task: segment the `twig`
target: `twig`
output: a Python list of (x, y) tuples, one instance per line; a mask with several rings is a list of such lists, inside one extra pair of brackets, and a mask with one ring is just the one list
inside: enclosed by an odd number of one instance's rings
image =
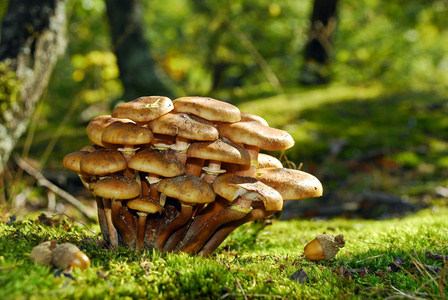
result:
[(381, 255), (378, 255), (366, 258), (362, 260), (357, 261), (356, 263), (358, 263), (363, 262), (368, 260), (373, 259), (384, 256), (384, 254), (379, 254)]
[(235, 277), (238, 288), (240, 289), (245, 300), (249, 300), (248, 299), (243, 288), (242, 287), (238, 279), (238, 277)]
[(425, 253), (425, 255), (426, 257), (434, 260), (447, 261), (448, 261), (448, 255), (442, 255), (434, 253), (432, 253), (428, 251), (428, 252)]
[(85, 216), (91, 220), (95, 220), (95, 214), (90, 211), (87, 207), (74, 197), (70, 194), (60, 188), (49, 181), (38, 171), (21, 158), (17, 156), (13, 157), (20, 168), (21, 168), (35, 178), (40, 186), (44, 186), (60, 196), (68, 202), (75, 207)]

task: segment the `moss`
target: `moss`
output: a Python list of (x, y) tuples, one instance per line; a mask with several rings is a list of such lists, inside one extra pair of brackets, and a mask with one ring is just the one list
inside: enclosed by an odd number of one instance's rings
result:
[(5, 112), (8, 112), (12, 106), (18, 103), (20, 99), (20, 83), (15, 72), (4, 62), (0, 62), (0, 110), (3, 114), (0, 114), (0, 122), (3, 124), (7, 124), (7, 119), (5, 116)]

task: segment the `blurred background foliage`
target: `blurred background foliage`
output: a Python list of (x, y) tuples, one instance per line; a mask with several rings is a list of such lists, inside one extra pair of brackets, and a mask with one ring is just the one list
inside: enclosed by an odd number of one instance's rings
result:
[[(319, 72), (327, 74), (332, 81), (325, 87), (304, 86), (299, 83), (304, 62), (303, 51), (310, 27), (309, 21), (314, 1), (277, 0), (193, 1), (172, 0), (158, 1), (141, 1), (140, 16), (144, 21), (144, 34), (150, 46), (154, 60), (166, 73), (178, 90), (179, 95), (204, 95), (231, 102), (244, 110), (260, 114), (268, 120), (271, 126), (288, 130), (296, 140), (297, 146), (287, 153), (289, 159), (297, 164), (303, 162), (306, 170), (320, 174), (327, 179), (328, 186), (341, 187), (340, 178), (345, 178), (354, 168), (346, 162), (351, 158), (359, 156), (370, 149), (389, 149), (382, 157), (401, 167), (418, 168), (428, 154), (418, 146), (431, 144), (434, 154), (437, 174), (447, 175), (443, 170), (448, 164), (446, 157), (448, 136), (442, 131), (448, 126), (442, 119), (447, 109), (445, 104), (448, 81), (448, 1), (442, 0), (383, 1), (377, 0), (351, 0), (339, 1), (337, 10), (338, 22), (332, 50), (331, 63)], [(117, 101), (128, 101), (133, 99), (122, 99), (123, 91), (107, 19), (105, 0), (70, 0), (68, 7), (68, 46), (64, 55), (59, 59), (47, 91), (37, 109), (27, 134), (17, 146), (17, 151), (36, 159), (44, 169), (60, 169), (60, 162), (63, 156), (89, 143), (83, 129), (94, 116), (109, 113)], [(370, 184), (370, 187), (391, 191), (399, 179), (386, 181), (377, 186)], [(362, 177), (344, 183), (353, 187), (366, 185), (355, 180), (370, 180)], [(0, 16), (5, 14), (7, 6), (4, 0), (0, 5)], [(430, 113), (414, 117), (413, 112), (422, 110)], [(414, 136), (416, 124), (426, 126)], [(439, 118), (436, 124), (431, 124), (434, 114)], [(336, 156), (345, 161), (344, 165), (334, 160)], [(428, 105), (428, 98), (440, 108)], [(428, 134), (441, 135), (428, 140)], [(317, 164), (324, 165), (317, 171)], [(370, 173), (370, 179), (377, 175)]]

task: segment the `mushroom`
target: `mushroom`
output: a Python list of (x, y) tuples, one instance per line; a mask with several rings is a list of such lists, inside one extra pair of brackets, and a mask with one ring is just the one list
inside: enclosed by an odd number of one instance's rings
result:
[(105, 206), (106, 216), (110, 216), (108, 219), (108, 224), (109, 232), (113, 232), (116, 233), (110, 236), (111, 244), (112, 248), (118, 248), (118, 238), (115, 230), (115, 226), (123, 240), (124, 244), (132, 247), (135, 241), (135, 232), (133, 220), (124, 220), (121, 216), (121, 201), (135, 198), (139, 196), (140, 192), (140, 187), (136, 181), (124, 176), (111, 175), (96, 182), (93, 187), (93, 191), (96, 195), (108, 200), (110, 207)]
[[(213, 202), (215, 199), (215, 195), (211, 186), (203, 180), (190, 174), (183, 175), (171, 178), (167, 178), (160, 181), (158, 185), (158, 190), (169, 197), (177, 199), (181, 206), (180, 211), (175, 218), (170, 219), (166, 218), (162, 219), (165, 221), (159, 224), (159, 230), (155, 245), (157, 249), (163, 249), (168, 239), (173, 232), (187, 223), (190, 219), (193, 213), (193, 207), (197, 204), (205, 204)], [(174, 240), (170, 243), (176, 243)]]
[(208, 205), (200, 214), (196, 215), (193, 221), (187, 231), (184, 238), (176, 250), (192, 254), (196, 254), (213, 234), (218, 227), (229, 222), (243, 218), (252, 210), (251, 206), (253, 201), (262, 201), (268, 210), (277, 210), (281, 209), (283, 202), (280, 194), (273, 189), (253, 178), (249, 177), (244, 177), (229, 173), (217, 177), (213, 183), (213, 191), (220, 196), (216, 201)]
[(263, 153), (259, 153), (258, 156), (258, 168), (256, 169), (265, 168), (283, 168), (283, 166), (280, 160), (273, 156)]
[[(319, 180), (311, 174), (302, 171), (280, 168), (268, 168), (264, 169), (258, 169), (254, 175), (255, 178), (279, 192), (282, 197), (283, 201), (305, 199), (307, 198), (318, 197), (322, 195), (322, 186)], [(272, 209), (267, 209), (268, 206), (259, 204), (254, 206), (251, 212), (242, 219), (230, 222), (221, 226), (207, 242), (201, 250), (199, 254), (203, 256), (207, 256), (214, 252), (219, 245), (224, 241), (226, 237), (230, 234), (237, 228), (245, 223), (269, 217), (278, 210)]]
[(271, 151), (275, 151), (286, 150), (294, 145), (294, 140), (288, 132), (278, 129), (269, 127), (256, 122), (239, 122), (235, 123), (229, 123), (218, 126), (218, 128), (220, 135), (225, 137), (238, 144), (243, 144), (245, 148), (248, 152), (251, 158), (251, 163), (241, 168), (236, 174), (243, 176), (252, 176), (258, 165), (258, 154), (260, 149)]
[(89, 257), (76, 246), (70, 243), (63, 243), (55, 246), (52, 252), (52, 263), (58, 268), (62, 270), (67, 270), (67, 269), (76, 267), (82, 270), (86, 269), (90, 265), (90, 261)]
[(133, 122), (132, 120), (126, 119), (122, 119), (114, 118), (109, 115), (103, 115), (95, 118), (90, 121), (86, 128), (86, 132), (89, 139), (96, 145), (100, 146), (104, 148), (109, 148), (113, 146), (109, 145), (105, 145), (102, 140), (102, 135), (106, 127), (111, 124), (117, 122), (122, 123)]
[(191, 115), (195, 115), (201, 118), (215, 123), (230, 122), (236, 122), (240, 121), (241, 117), (239, 109), (235, 106), (229, 103), (211, 98), (207, 97), (181, 97), (173, 100), (173, 105), (174, 107), (173, 112), (180, 113), (186, 113)]
[[(250, 157), (246, 150), (242, 147), (233, 143), (226, 138), (220, 138), (212, 142), (196, 142), (191, 145), (187, 153), (187, 158), (196, 158), (209, 161), (208, 166), (202, 168), (206, 173), (203, 177), (204, 180), (210, 183), (215, 179), (217, 175), (225, 172), (225, 170), (221, 170), (221, 162), (244, 165), (250, 163)], [(192, 161), (188, 161), (187, 166), (195, 176), (199, 176), (200, 169), (198, 170), (197, 162)]]
[(145, 97), (140, 97), (128, 102), (122, 103), (115, 107), (112, 113), (112, 117), (119, 118), (123, 118), (130, 119), (138, 123), (146, 123), (152, 120), (156, 119), (165, 114), (169, 112), (173, 109), (173, 104), (170, 98), (162, 96), (143, 96)]
[(146, 222), (148, 214), (153, 214), (158, 212), (162, 210), (163, 208), (159, 203), (145, 197), (139, 197), (141, 198), (134, 199), (127, 202), (127, 206), (132, 209), (136, 211), (139, 218), (137, 233), (137, 240), (136, 245), (137, 249), (142, 249), (144, 243), (146, 228)]
[(186, 153), (190, 144), (189, 140), (210, 141), (216, 140), (219, 136), (217, 129), (212, 125), (204, 121), (201, 121), (184, 113), (168, 113), (155, 120), (151, 121), (148, 126), (155, 133), (173, 136), (176, 136), (176, 142), (171, 148), (177, 152), (179, 158), (184, 165), (186, 161)]
[(80, 162), (83, 157), (89, 153), (90, 152), (84, 151), (78, 151), (65, 155), (62, 162), (63, 167), (73, 171), (77, 172), (80, 179), (84, 186), (88, 189), (89, 189), (89, 185), (90, 179), (88, 174), (84, 173), (81, 171)]
[(266, 126), (269, 126), (267, 121), (261, 117), (257, 115), (246, 112), (241, 112), (241, 122), (257, 122)]

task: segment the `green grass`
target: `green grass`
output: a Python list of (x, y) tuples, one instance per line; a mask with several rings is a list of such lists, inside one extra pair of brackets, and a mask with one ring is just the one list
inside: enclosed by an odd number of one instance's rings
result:
[[(99, 248), (94, 242), (98, 237), (86, 227), (63, 220), (60, 225), (46, 226), (31, 218), (11, 224), (0, 223), (0, 289), (4, 299), (41, 299), (45, 298), (88, 299), (149, 298), (153, 299), (234, 298), (287, 298), (291, 299), (354, 298), (368, 297), (381, 298), (402, 294), (408, 296), (438, 299), (448, 294), (446, 278), (424, 272), (412, 272), (408, 261), (412, 261), (444, 267), (444, 275), (448, 268), (441, 262), (435, 262), (424, 257), (427, 250), (440, 253), (446, 251), (448, 231), (448, 208), (437, 207), (402, 219), (376, 221), (336, 219), (329, 221), (298, 220), (274, 222), (260, 231), (257, 224), (243, 226), (228, 238), (215, 256), (208, 258), (191, 257), (183, 254), (175, 255), (148, 251), (135, 252), (124, 249), (115, 252)], [(85, 271), (76, 270), (71, 273), (73, 279), (64, 276), (56, 277), (54, 271), (48, 267), (31, 263), (29, 256), (32, 247), (43, 241), (57, 239), (59, 243), (67, 241), (77, 244), (91, 259), (92, 265)], [(333, 260), (313, 262), (303, 259), (303, 249), (306, 243), (322, 232), (345, 235), (346, 245)], [(397, 256), (403, 257), (405, 270), (386, 274), (386, 266)], [(308, 273), (311, 280), (303, 285), (288, 278), (302, 268)], [(367, 274), (344, 276), (337, 272), (342, 268), (371, 268)], [(378, 270), (383, 270), (383, 277), (374, 274)]]

